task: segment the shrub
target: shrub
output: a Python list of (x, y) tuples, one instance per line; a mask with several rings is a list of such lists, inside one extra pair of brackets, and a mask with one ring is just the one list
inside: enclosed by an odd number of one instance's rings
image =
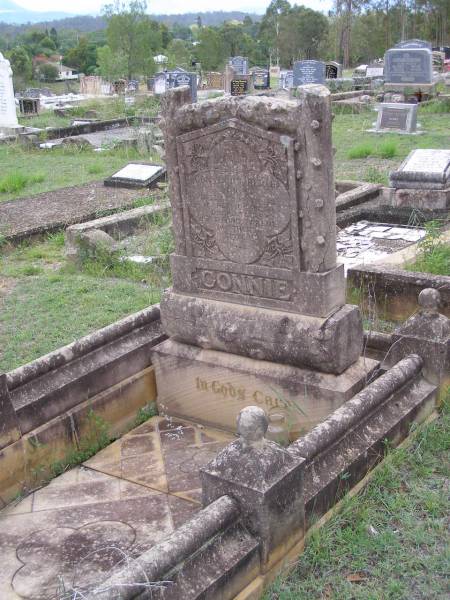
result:
[(418, 252), (414, 262), (406, 265), (406, 269), (411, 271), (424, 272), (437, 275), (450, 275), (450, 245), (442, 240), (439, 221), (432, 221), (425, 224), (426, 234), (418, 245)]

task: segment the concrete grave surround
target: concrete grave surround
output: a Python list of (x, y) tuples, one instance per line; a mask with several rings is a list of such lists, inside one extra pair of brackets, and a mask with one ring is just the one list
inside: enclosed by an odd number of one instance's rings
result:
[[(154, 361), (163, 386), (164, 372), (173, 361), (190, 365), (192, 377), (186, 375), (186, 386), (192, 386), (196, 376), (211, 382), (215, 380), (214, 367), (195, 351), (200, 348), (228, 353), (237, 360), (223, 367), (233, 378), (241, 355), (250, 361), (246, 371), (257, 373), (259, 361), (267, 361), (268, 383), (279, 382), (282, 389), (290, 389), (286, 378), (291, 378), (291, 388), (300, 390), (309, 376), (303, 370), (313, 369), (317, 399), (328, 397), (325, 388), (358, 391), (375, 364), (366, 363), (363, 371), (346, 372), (359, 359), (362, 348), (362, 327), (359, 309), (345, 304), (344, 268), (336, 262), (335, 204), (332, 165), (330, 92), (323, 86), (310, 85), (299, 88), (299, 102), (285, 101), (268, 97), (220, 98), (197, 105), (189, 103), (188, 90), (173, 90), (166, 95), (163, 117), (176, 249), (171, 258), (174, 287), (165, 293), (161, 303), (162, 322), (165, 332), (177, 342), (192, 347), (192, 351), (181, 358), (177, 346), (162, 346), (154, 351)], [(171, 390), (159, 396), (161, 410), (183, 415), (202, 420), (201, 408), (197, 415), (198, 391), (193, 388), (180, 406)], [(230, 415), (216, 413), (213, 423), (227, 428), (245, 403), (241, 398)], [(314, 418), (302, 419), (309, 424), (317, 422), (324, 413), (318, 410)], [(330, 386), (321, 380), (320, 372), (332, 374)], [(277, 373), (279, 365), (294, 367), (293, 371)], [(347, 377), (344, 385), (338, 377)]]
[(417, 126), (417, 104), (393, 103), (383, 103), (378, 106), (378, 114), (376, 126), (376, 131), (394, 131), (397, 133), (415, 133)]
[(450, 150), (440, 149), (417, 149), (410, 152), (406, 159), (402, 162), (398, 170), (390, 173), (390, 185), (395, 188), (416, 189), (430, 189), (443, 190), (449, 187), (450, 183)]
[(7, 133), (7, 129), (12, 128), (17, 128), (18, 126), (13, 85), (12, 76), (13, 75), (10, 63), (0, 52), (0, 134), (4, 128), (6, 130), (2, 132)]
[(293, 72), (293, 85), (296, 86), (308, 84), (323, 84), (325, 81), (326, 67), (324, 62), (315, 60), (302, 60), (294, 63)]

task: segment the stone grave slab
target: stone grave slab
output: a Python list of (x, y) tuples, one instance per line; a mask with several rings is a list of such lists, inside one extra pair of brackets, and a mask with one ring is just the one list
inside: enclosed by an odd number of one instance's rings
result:
[[(357, 389), (367, 373), (352, 369), (361, 356), (363, 341), (361, 316), (357, 307), (346, 305), (343, 266), (337, 264), (336, 246), (335, 203), (331, 138), (331, 94), (325, 86), (305, 85), (298, 88), (299, 98), (291, 101), (266, 96), (224, 97), (197, 104), (191, 104), (186, 90), (171, 90), (165, 97), (163, 121), (176, 248), (170, 259), (174, 286), (166, 291), (161, 301), (162, 326), (171, 343), (153, 348), (153, 363), (157, 364), (158, 400), (162, 412), (175, 413), (164, 381), (176, 379), (189, 390), (177, 403), (177, 414), (202, 420), (202, 408), (194, 399), (199, 393), (191, 384), (200, 373), (205, 351), (215, 351), (224, 360), (222, 376), (232, 382), (236, 365), (246, 363), (246, 377), (271, 384), (278, 378), (286, 390), (289, 386), (301, 396), (307, 379), (317, 382), (314, 399), (327, 397), (328, 382), (333, 389)], [(235, 412), (224, 408), (228, 421), (217, 410), (213, 422), (217, 427), (234, 427)], [(329, 406), (324, 403), (318, 411), (323, 418)], [(214, 396), (208, 396), (204, 402), (211, 403)], [(178, 351), (186, 353), (181, 361)]]
[(104, 185), (110, 187), (139, 188), (149, 187), (153, 184), (161, 180), (165, 175), (166, 170), (164, 166), (151, 164), (130, 163), (110, 177), (104, 180)]
[(390, 173), (390, 185), (397, 189), (430, 189), (443, 190), (450, 187), (450, 150), (440, 149), (417, 149), (412, 151), (402, 163), (397, 171)]
[(411, 134), (417, 133), (417, 104), (397, 103), (381, 103), (378, 107), (378, 115), (375, 130), (378, 133), (392, 132), (396, 133)]
[(293, 74), (293, 83), (294, 87), (307, 84), (322, 84), (325, 82), (326, 68), (324, 62), (315, 60), (302, 60), (294, 63)]

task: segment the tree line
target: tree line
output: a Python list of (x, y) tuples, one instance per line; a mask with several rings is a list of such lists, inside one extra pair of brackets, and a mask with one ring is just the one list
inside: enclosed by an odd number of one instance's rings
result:
[(437, 45), (449, 44), (450, 0), (334, 0), (333, 10), (327, 15), (303, 6), (292, 5), (288, 0), (272, 0), (260, 20), (245, 15), (242, 21), (230, 20), (215, 26), (204, 26), (200, 15), (189, 26), (178, 21), (170, 25), (152, 19), (147, 13), (147, 0), (116, 0), (104, 8), (103, 17), (107, 28), (82, 34), (76, 30), (32, 29), (9, 38), (0, 38), (0, 49), (11, 61), (15, 77), (24, 83), (34, 78), (51, 79), (51, 65), (45, 65), (45, 58), (61, 57), (63, 63), (85, 74), (99, 74), (110, 80), (152, 75), (160, 68), (152, 58), (160, 53), (167, 56), (169, 69), (177, 65), (190, 69), (196, 63), (200, 63), (203, 70), (222, 70), (229, 56), (240, 55), (248, 57), (252, 65), (277, 64), (288, 69), (296, 59), (317, 58), (337, 61), (348, 67), (382, 57), (386, 49), (402, 39), (416, 37), (428, 40)]

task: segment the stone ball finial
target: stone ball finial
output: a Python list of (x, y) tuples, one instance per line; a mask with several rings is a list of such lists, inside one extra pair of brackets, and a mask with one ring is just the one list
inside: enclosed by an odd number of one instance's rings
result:
[(237, 418), (237, 431), (244, 446), (261, 445), (268, 427), (268, 420), (265, 412), (262, 408), (255, 406), (249, 406), (241, 410)]
[(421, 308), (430, 311), (437, 312), (441, 303), (441, 296), (439, 291), (435, 289), (431, 288), (426, 288), (420, 292), (418, 298), (418, 302)]

